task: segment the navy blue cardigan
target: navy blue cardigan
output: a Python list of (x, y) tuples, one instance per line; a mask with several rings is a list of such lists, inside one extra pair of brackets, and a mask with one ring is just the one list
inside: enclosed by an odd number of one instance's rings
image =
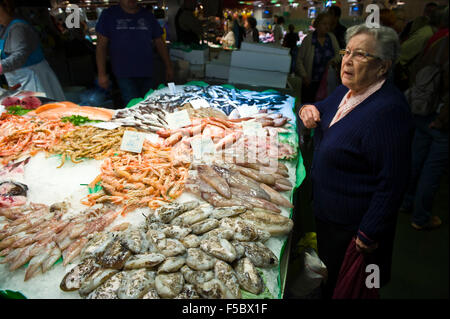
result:
[(349, 89), (341, 85), (326, 99), (315, 104), (322, 117), (314, 133), (314, 152), (311, 173), (313, 189), (313, 208), (315, 216), (323, 221), (341, 225), (352, 231), (367, 245), (377, 242), (395, 226), (397, 214), (407, 185), (410, 171), (412, 127), (411, 116), (408, 105), (402, 93), (387, 80), (382, 87), (370, 96), (339, 121), (329, 128), (329, 124), (333, 118), (342, 99)]

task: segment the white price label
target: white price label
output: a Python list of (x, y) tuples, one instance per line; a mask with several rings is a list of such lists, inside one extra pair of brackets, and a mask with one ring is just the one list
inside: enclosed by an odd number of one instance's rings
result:
[(175, 94), (176, 92), (176, 87), (174, 83), (173, 82), (169, 82), (171, 83), (168, 83), (168, 87), (171, 94)]
[(111, 130), (115, 129), (123, 125), (121, 123), (107, 122), (100, 122), (98, 123), (88, 123), (89, 126), (91, 126), (104, 129)]
[(168, 122), (169, 129), (177, 129), (186, 126), (191, 125), (189, 114), (186, 110), (176, 112), (167, 114), (166, 118), (167, 124)]
[(209, 108), (210, 106), (208, 102), (206, 100), (202, 99), (197, 99), (189, 102), (195, 110), (196, 109), (205, 108)]
[(251, 117), (251, 116), (256, 114), (259, 112), (258, 108), (254, 105), (250, 106), (241, 106), (237, 107), (239, 113), (241, 117)]
[(141, 153), (142, 151), (143, 144), (145, 139), (145, 135), (141, 133), (133, 131), (125, 131), (122, 139), (121, 148), (119, 148), (123, 151), (126, 151), (136, 153)]
[(266, 135), (266, 133), (260, 122), (257, 122), (253, 120), (249, 121), (246, 121), (242, 122), (243, 131), (244, 135), (251, 136), (262, 136)]

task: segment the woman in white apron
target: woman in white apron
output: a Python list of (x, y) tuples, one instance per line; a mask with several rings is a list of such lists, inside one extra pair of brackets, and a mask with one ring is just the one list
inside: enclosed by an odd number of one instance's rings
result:
[(0, 0), (0, 74), (4, 74), (9, 86), (14, 87), (20, 84), (20, 90), (45, 93), (46, 97), (54, 100), (61, 101), (65, 100), (64, 94), (61, 86), (55, 74), (45, 59), (40, 43), (38, 35), (32, 27), (24, 20), (14, 18), (12, 6), (10, 0)]

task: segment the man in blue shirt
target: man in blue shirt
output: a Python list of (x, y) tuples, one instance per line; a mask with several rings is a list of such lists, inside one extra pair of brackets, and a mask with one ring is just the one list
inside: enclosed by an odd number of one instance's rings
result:
[(153, 49), (152, 44), (154, 44), (165, 65), (167, 82), (173, 79), (173, 71), (166, 46), (162, 38), (163, 31), (152, 13), (138, 6), (136, 0), (120, 0), (118, 5), (113, 6), (103, 11), (96, 25), (97, 39), (96, 59), (98, 70), (98, 82), (101, 87), (108, 89), (110, 82), (106, 69), (106, 63), (108, 52), (111, 59), (112, 71), (116, 78), (122, 94), (123, 101), (126, 105), (131, 99), (144, 96), (153, 86)]

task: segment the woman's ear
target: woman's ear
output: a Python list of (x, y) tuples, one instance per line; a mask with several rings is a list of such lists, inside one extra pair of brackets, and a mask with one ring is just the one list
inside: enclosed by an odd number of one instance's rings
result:
[(392, 64), (392, 61), (383, 61), (381, 64), (381, 66), (378, 72), (379, 72), (378, 75), (379, 77), (383, 76), (387, 73), (390, 68)]

